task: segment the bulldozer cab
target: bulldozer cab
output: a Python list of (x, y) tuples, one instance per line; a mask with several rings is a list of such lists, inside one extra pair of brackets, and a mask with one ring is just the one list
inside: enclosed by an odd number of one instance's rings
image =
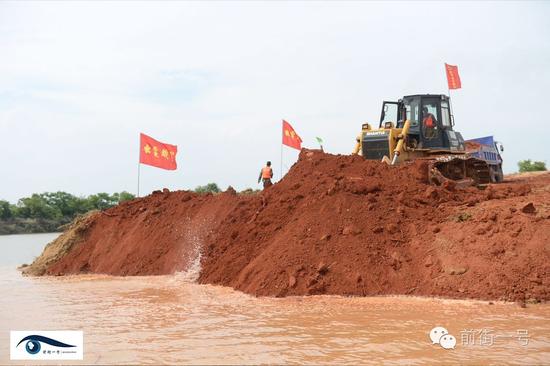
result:
[(409, 120), (411, 124), (408, 134), (409, 145), (410, 144), (418, 148), (437, 149), (458, 149), (456, 133), (452, 130), (453, 124), (449, 106), (449, 98), (445, 95), (414, 95), (406, 96), (396, 102), (390, 101), (383, 102), (379, 128), (402, 128), (405, 121)]

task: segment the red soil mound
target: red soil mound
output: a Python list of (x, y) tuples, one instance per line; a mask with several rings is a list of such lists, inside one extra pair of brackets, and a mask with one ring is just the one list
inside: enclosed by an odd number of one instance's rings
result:
[(225, 285), (256, 295), (279, 296), (313, 294), (343, 294), (358, 295), (407, 294), (464, 298), (520, 300), (549, 300), (550, 238), (550, 174), (541, 175), (529, 180), (492, 185), (483, 191), (474, 187), (456, 190), (451, 186), (438, 187), (427, 185), (427, 165), (421, 162), (392, 167), (355, 156), (334, 156), (315, 151), (303, 150), (298, 161), (282, 181), (258, 195), (237, 195), (232, 191), (217, 195), (200, 195), (186, 191), (157, 193), (121, 205), (96, 215), (78, 244), (66, 255), (48, 267), (47, 274), (93, 272), (120, 275), (164, 274), (186, 269), (200, 251), (202, 268), (198, 282)]

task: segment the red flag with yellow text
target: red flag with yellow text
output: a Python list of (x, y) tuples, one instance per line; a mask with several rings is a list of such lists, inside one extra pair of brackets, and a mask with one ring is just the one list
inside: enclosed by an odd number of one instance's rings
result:
[(176, 158), (177, 150), (177, 146), (163, 143), (156, 140), (142, 133), (140, 135), (140, 163), (168, 170), (176, 170), (177, 168)]
[(283, 144), (296, 149), (301, 150), (301, 143), (302, 141), (293, 128), (287, 121), (283, 120), (283, 129), (282, 142)]
[(448, 88), (451, 89), (457, 89), (461, 88), (461, 82), (458, 71), (458, 67), (453, 65), (450, 65), (445, 63), (445, 66), (448, 83)]

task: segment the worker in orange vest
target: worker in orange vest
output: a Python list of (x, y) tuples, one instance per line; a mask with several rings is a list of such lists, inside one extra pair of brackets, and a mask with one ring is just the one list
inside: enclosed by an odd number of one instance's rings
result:
[(425, 137), (429, 139), (433, 138), (437, 136), (437, 122), (435, 116), (431, 113), (428, 112), (428, 108), (427, 107), (423, 107), (423, 117), (424, 133)]
[(273, 176), (273, 171), (271, 167), (271, 162), (267, 160), (266, 166), (262, 168), (258, 179), (258, 184), (262, 179), (263, 183), (263, 188), (265, 189), (270, 186), (272, 185), (271, 179)]

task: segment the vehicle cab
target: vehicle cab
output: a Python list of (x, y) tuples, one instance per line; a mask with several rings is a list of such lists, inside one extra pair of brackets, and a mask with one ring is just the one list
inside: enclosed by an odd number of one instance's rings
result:
[(454, 121), (450, 109), (450, 104), (449, 97), (445, 95), (436, 95), (426, 94), (422, 95), (412, 95), (406, 96), (396, 102), (390, 101), (383, 101), (379, 129), (402, 128), (405, 120), (410, 120), (410, 126), (407, 138), (407, 147), (414, 149), (449, 150), (456, 151), (464, 151), (464, 140), (459, 132), (453, 130)]

